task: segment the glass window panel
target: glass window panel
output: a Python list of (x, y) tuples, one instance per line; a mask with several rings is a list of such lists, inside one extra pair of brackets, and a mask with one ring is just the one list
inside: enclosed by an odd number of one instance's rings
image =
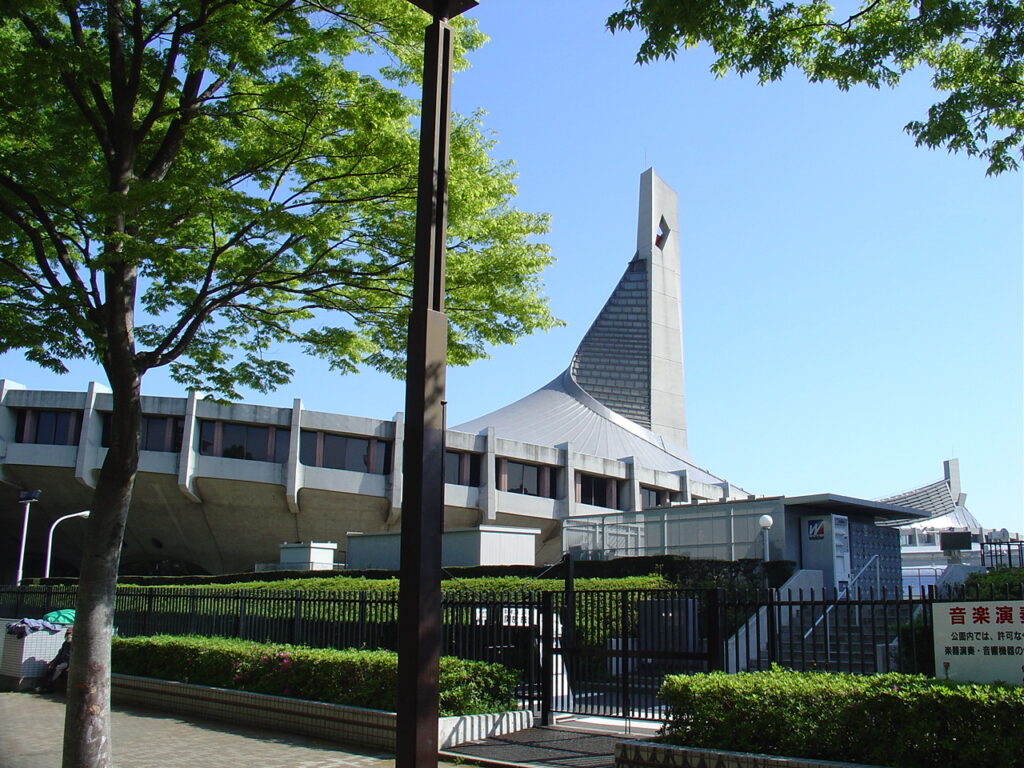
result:
[(540, 466), (524, 464), (519, 462), (507, 461), (508, 480), (507, 491), (529, 495), (540, 495), (539, 478)]
[(323, 441), (323, 461), (322, 466), (337, 469), (345, 469), (345, 458), (347, 439), (345, 436), (325, 433)]
[(469, 486), (477, 487), (481, 484), (480, 475), (481, 461), (479, 454), (469, 454)]
[(597, 506), (610, 507), (608, 489), (608, 482), (606, 478), (581, 473), (580, 492), (580, 502), (583, 503)]
[(642, 509), (651, 509), (659, 506), (658, 501), (658, 490), (651, 488), (641, 487), (641, 493)]
[(525, 494), (538, 496), (540, 492), (539, 483), (539, 467), (532, 465), (524, 465), (523, 478), (522, 482)]
[(378, 440), (376, 443), (376, 463), (374, 471), (378, 474), (389, 474), (391, 471), (391, 455), (392, 445), (390, 441)]
[(361, 472), (367, 472), (369, 468), (369, 440), (362, 438), (348, 437), (346, 441), (345, 454), (345, 469)]
[(461, 458), (460, 454), (452, 451), (446, 451), (444, 459), (444, 476), (446, 484), (460, 484), (460, 462)]
[[(101, 447), (111, 447), (111, 435), (112, 417), (110, 413), (101, 413)], [(19, 435), (20, 433), (20, 426), (19, 428)]]
[(51, 411), (36, 411), (36, 425), (34, 438), (31, 442), (43, 444), (54, 444), (54, 436), (56, 424), (56, 414)]
[(182, 446), (184, 431), (184, 418), (174, 418), (174, 434), (171, 447), (171, 450), (175, 452), (180, 452)]
[(274, 431), (274, 455), (273, 460), (278, 463), (286, 463), (288, 459), (290, 438), (290, 430), (278, 427)]
[(506, 461), (507, 473), (507, 491), (517, 493), (523, 493), (523, 465), (517, 462)]
[(246, 453), (246, 429), (245, 425), (228, 423), (222, 423), (221, 456), (231, 458), (243, 459), (250, 458)]
[(144, 416), (142, 421), (141, 440), (141, 450), (162, 451), (165, 449), (165, 435), (167, 420), (165, 417), (158, 417)]
[(317, 435), (316, 431), (307, 430), (302, 430), (300, 436), (300, 462), (305, 465), (310, 466), (317, 466), (316, 457)]
[(252, 460), (263, 461), (269, 461), (273, 459), (268, 453), (268, 448), (269, 428), (264, 426), (245, 425), (245, 454), (244, 458)]
[(59, 445), (67, 445), (71, 444), (71, 436), (72, 414), (65, 412), (57, 412), (55, 415), (55, 421), (53, 438), (50, 444)]
[(200, 421), (200, 453), (203, 455), (213, 455), (214, 451), (216, 423), (211, 421)]

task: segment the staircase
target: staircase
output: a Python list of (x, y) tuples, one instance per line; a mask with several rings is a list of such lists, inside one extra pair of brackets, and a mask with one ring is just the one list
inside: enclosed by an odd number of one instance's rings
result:
[(759, 668), (767, 668), (773, 662), (785, 667), (798, 670), (816, 670), (870, 674), (889, 671), (897, 666), (892, 655), (898, 646), (899, 626), (891, 617), (886, 616), (885, 606), (877, 605), (839, 602), (823, 609), (806, 609), (787, 626), (780, 626), (774, 646), (761, 652), (757, 661)]

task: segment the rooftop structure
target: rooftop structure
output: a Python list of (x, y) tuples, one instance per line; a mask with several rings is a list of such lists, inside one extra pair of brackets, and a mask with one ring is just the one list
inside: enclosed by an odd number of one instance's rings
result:
[[(943, 461), (943, 478), (916, 488), (881, 499), (880, 502), (917, 510), (924, 514), (921, 518), (889, 521), (886, 525), (899, 529), (902, 552), (904, 586), (925, 587), (938, 583), (950, 562), (981, 569), (986, 562), (998, 562), (1000, 558), (1009, 555), (1009, 550), (996, 548), (986, 554), (985, 549), (998, 542), (1020, 542), (1024, 539), (1019, 532), (1012, 532), (1005, 529), (986, 529), (966, 506), (967, 494), (962, 490), (958, 458)], [(970, 549), (948, 553), (942, 549), (942, 533), (962, 532), (970, 535)]]

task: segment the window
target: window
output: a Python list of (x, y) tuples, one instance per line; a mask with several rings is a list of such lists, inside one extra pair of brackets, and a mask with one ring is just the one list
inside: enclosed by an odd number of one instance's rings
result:
[(358, 437), (303, 429), (300, 438), (300, 462), (305, 465), (377, 474), (386, 474), (390, 472), (391, 458), (391, 442), (375, 438)]
[(480, 486), (480, 454), (446, 450), (444, 467), (446, 484), (470, 486)]
[(661, 505), (659, 501), (659, 492), (657, 489), (641, 486), (640, 492), (641, 494), (641, 509), (650, 509), (655, 508)]
[(618, 509), (618, 482), (614, 479), (579, 472), (577, 476), (577, 501), (581, 503), (614, 509)]
[(498, 458), (498, 490), (527, 495), (540, 496), (548, 498), (557, 498), (555, 481), (551, 466), (529, 464), (511, 460)]
[(79, 441), (82, 417), (79, 411), (66, 411), (31, 409), (24, 409), (17, 412), (16, 442), (53, 445), (77, 445)]
[(282, 427), (245, 424), (228, 422), (200, 420), (200, 454), (248, 460), (282, 463), (287, 462), (290, 430)]
[(683, 501), (683, 494), (678, 491), (672, 491), (645, 486), (641, 486), (641, 495), (642, 509), (648, 509), (667, 506), (671, 503), (678, 503)]
[(172, 452), (180, 452), (184, 428), (184, 419), (179, 417), (155, 416), (143, 416), (141, 430), (141, 441), (140, 446), (142, 450)]
[[(140, 450), (171, 452), (180, 452), (182, 444), (184, 428), (184, 421), (183, 417), (167, 416), (144, 416), (141, 423)], [(108, 413), (102, 413), (101, 446), (110, 448), (111, 444), (112, 415)]]

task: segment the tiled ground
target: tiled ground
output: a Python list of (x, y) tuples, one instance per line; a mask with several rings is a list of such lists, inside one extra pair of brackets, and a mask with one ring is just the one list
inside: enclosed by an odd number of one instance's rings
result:
[[(393, 755), (345, 748), (323, 741), (206, 721), (170, 716), (136, 708), (116, 708), (112, 716), (115, 768), (294, 768), (390, 768), (394, 763)], [(5, 768), (59, 768), (64, 711), (62, 698), (24, 693), (0, 693), (0, 764)]]

